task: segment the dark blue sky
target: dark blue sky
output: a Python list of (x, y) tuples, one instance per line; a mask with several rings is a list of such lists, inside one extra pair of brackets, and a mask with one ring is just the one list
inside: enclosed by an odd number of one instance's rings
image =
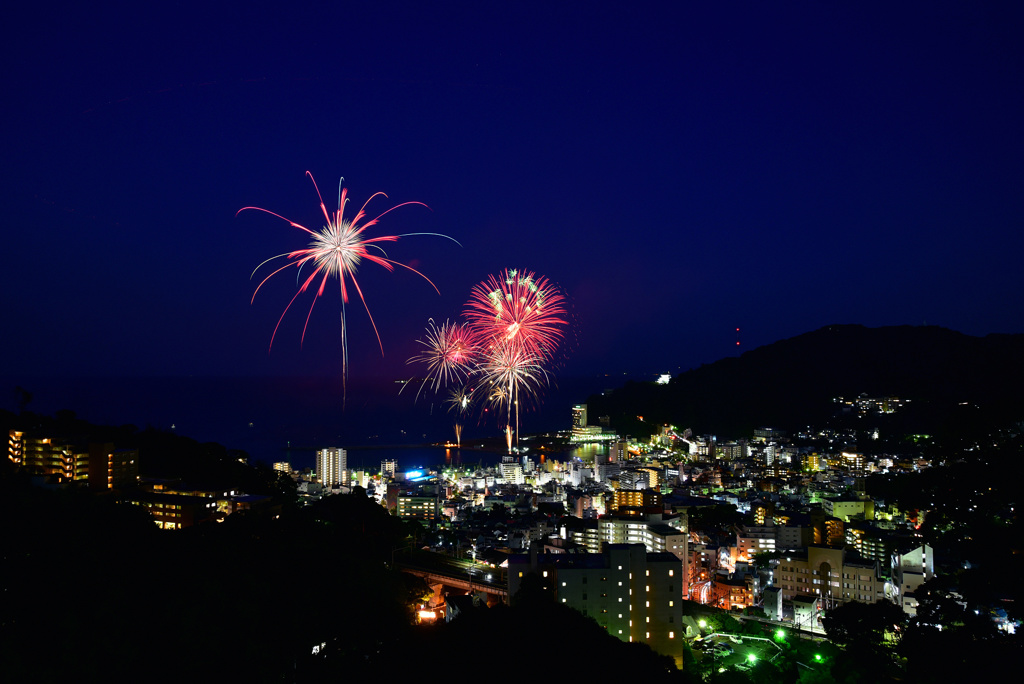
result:
[(735, 327), (747, 349), (834, 323), (936, 324), (969, 333), (1024, 332), (1024, 72), (1024, 22), (1020, 3), (677, 3), (630, 3), (581, 9), (526, 3), (337, 3), (308, 10), (257, 2), (230, 11), (132, 2), (99, 10), (80, 4), (25, 9), (4, 29), (3, 250), (4, 331), (0, 350), (11, 375), (337, 375), (341, 369), (337, 290), (316, 306), (303, 349), (298, 345), (306, 307), (289, 313), (268, 356), (270, 333), (294, 289), (294, 277), (280, 276), (250, 306), (252, 268), (268, 257), (306, 245), (301, 234), (282, 220), (237, 209), (252, 204), (319, 228), (317, 197), (304, 171), (312, 171), (329, 205), (342, 175), (357, 205), (379, 189), (394, 203), (418, 199), (431, 207), (405, 207), (382, 219), (378, 234), (441, 231), (464, 245), (429, 237), (407, 237), (388, 249), (389, 257), (423, 270), (442, 293), (416, 277), (365, 264), (359, 275), (384, 343), (383, 360), (364, 312), (349, 307), (351, 373), (401, 376), (429, 317), (455, 317), (476, 283), (505, 267), (532, 269), (561, 284), (574, 302), (577, 341), (563, 374), (675, 371), (735, 353)]

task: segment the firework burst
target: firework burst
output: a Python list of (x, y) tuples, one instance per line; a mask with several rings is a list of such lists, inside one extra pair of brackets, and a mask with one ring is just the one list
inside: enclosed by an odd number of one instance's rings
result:
[(426, 348), (408, 363), (427, 363), (427, 373), (420, 389), (429, 384), (437, 392), (441, 386), (461, 381), (462, 386), (451, 390), (448, 403), (463, 414), (467, 411), (474, 392), (484, 399), (484, 404), (495, 408), (497, 413), (505, 417), (505, 430), (511, 453), (511, 435), (518, 435), (520, 407), (538, 397), (551, 378), (548, 369), (563, 338), (567, 324), (566, 297), (546, 278), (527, 271), (508, 269), (474, 287), (464, 311), (465, 324), (446, 323), (438, 327), (430, 320), (425, 339), (419, 341)]
[(441, 386), (465, 381), (475, 361), (477, 350), (471, 332), (464, 324), (445, 322), (438, 327), (430, 318), (425, 339), (417, 340), (424, 347), (418, 355), (409, 359), (407, 363), (426, 363), (427, 372), (419, 390), (428, 384), (437, 392)]
[[(329, 279), (338, 279), (342, 305), (340, 314), (343, 361), (343, 376), (347, 377), (348, 360), (347, 329), (345, 310), (353, 288), (367, 313), (383, 355), (383, 346), (380, 335), (356, 275), (358, 268), (364, 260), (378, 265), (389, 271), (398, 266), (419, 275), (438, 291), (433, 282), (418, 270), (389, 258), (380, 245), (413, 235), (431, 235), (453, 239), (437, 233), (414, 233), (368, 237), (364, 234), (367, 229), (377, 224), (382, 217), (397, 208), (410, 205), (428, 206), (421, 202), (411, 201), (396, 205), (365, 222), (367, 205), (378, 196), (388, 197), (382, 192), (374, 193), (351, 219), (345, 218), (344, 209), (349, 200), (346, 190), (339, 181), (338, 208), (336, 212), (328, 212), (318, 187), (311, 173), (306, 171), (317, 193), (325, 225), (318, 230), (313, 230), (272, 211), (258, 207), (243, 207), (236, 214), (249, 209), (263, 212), (281, 219), (307, 234), (310, 240), (307, 247), (277, 255), (261, 263), (253, 272), (253, 277), (265, 265), (277, 259), (284, 258), (289, 262), (278, 267), (261, 280), (253, 293), (252, 302), (263, 285), (275, 275), (291, 267), (296, 267), (300, 286), (283, 311), (271, 335), (270, 349), (284, 317), (299, 295), (312, 289), (315, 293), (306, 316), (300, 343), (303, 342), (312, 312), (318, 299), (323, 296)], [(303, 280), (302, 271), (306, 266), (310, 266), (310, 272)]]
[(492, 347), (507, 345), (523, 350), (542, 361), (550, 361), (564, 334), (566, 309), (564, 295), (546, 278), (527, 271), (508, 269), (474, 287), (464, 312), (469, 327)]
[(449, 404), (449, 411), (457, 411), (461, 414), (465, 414), (470, 411), (472, 404), (474, 389), (464, 385), (450, 390), (446, 403)]

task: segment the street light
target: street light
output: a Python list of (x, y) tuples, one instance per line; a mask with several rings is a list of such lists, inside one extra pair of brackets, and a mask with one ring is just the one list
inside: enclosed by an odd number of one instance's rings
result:
[(784, 641), (786, 635), (784, 630), (780, 629), (778, 629), (775, 634), (776, 639), (782, 641)]

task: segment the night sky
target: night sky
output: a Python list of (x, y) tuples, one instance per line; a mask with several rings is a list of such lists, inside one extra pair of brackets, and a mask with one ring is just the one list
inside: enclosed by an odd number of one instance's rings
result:
[(375, 191), (387, 192), (370, 209), (413, 200), (428, 204), (389, 213), (370, 234), (441, 232), (456, 240), (410, 236), (387, 248), (389, 257), (423, 271), (441, 292), (414, 275), (364, 264), (358, 275), (383, 341), (383, 359), (365, 311), (349, 305), (351, 374), (403, 377), (428, 320), (458, 316), (474, 284), (506, 267), (534, 270), (560, 284), (573, 301), (572, 353), (560, 373), (675, 372), (736, 353), (736, 327), (745, 350), (834, 323), (939, 325), (971, 334), (1024, 333), (1024, 11), (1020, 3), (673, 3), (472, 3), (336, 3), (307, 10), (274, 1), (215, 11), (192, 4), (130, 2), (99, 11), (88, 4), (22, 6), (3, 31), (3, 214), (3, 375), (88, 376), (339, 375), (341, 366), (338, 288), (331, 286), (312, 314), (304, 346), (299, 342), (310, 296), (300, 297), (267, 353), (273, 327), (296, 287), (292, 273), (271, 279), (251, 305), (253, 268), (270, 256), (306, 246), (304, 235), (283, 221), (240, 207), (260, 206), (316, 229), (321, 225), (312, 172), (331, 210), (342, 175), (356, 208)]

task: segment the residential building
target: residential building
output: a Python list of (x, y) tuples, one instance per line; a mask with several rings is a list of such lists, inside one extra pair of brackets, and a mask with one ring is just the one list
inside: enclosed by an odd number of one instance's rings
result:
[(653, 514), (662, 513), (664, 509), (662, 494), (656, 490), (646, 489), (618, 489), (613, 492), (610, 510), (620, 515), (630, 515), (641, 516), (647, 514)]
[(751, 562), (756, 554), (766, 552), (776, 551), (776, 526), (772, 525), (766, 526), (740, 526), (736, 528), (737, 542), (737, 561)]
[(915, 592), (923, 583), (935, 577), (934, 560), (934, 553), (932, 547), (926, 544), (894, 554), (891, 559), (892, 579), (895, 590), (893, 597), (901, 607), (905, 613), (915, 617), (918, 604)]
[(588, 615), (611, 634), (624, 641), (645, 643), (658, 653), (672, 657), (678, 666), (682, 667), (682, 642), (685, 629), (682, 620), (682, 589), (683, 569), (680, 559), (669, 553), (650, 553), (640, 544), (609, 544), (601, 554), (532, 554), (510, 556), (508, 566), (509, 594), (514, 600), (525, 579), (532, 574), (539, 579), (543, 588), (552, 593), (556, 601)]
[(823, 509), (828, 516), (835, 517), (847, 522), (854, 518), (870, 520), (874, 518), (874, 501), (867, 497), (855, 497), (845, 496), (836, 498), (827, 498), (822, 500)]
[(318, 481), (326, 487), (332, 487), (347, 484), (347, 453), (345, 449), (339, 448), (326, 448), (317, 451), (316, 460), (316, 468)]
[(685, 576), (681, 583), (684, 591), (688, 591), (688, 579), (687, 568), (689, 560), (687, 515), (683, 513), (674, 517), (665, 516), (661, 514), (650, 514), (642, 517), (613, 515), (598, 518), (598, 533), (603, 548), (617, 544), (642, 544), (650, 552), (669, 552), (676, 556), (682, 564)]
[(435, 496), (418, 496), (414, 495), (398, 494), (396, 501), (396, 515), (401, 518), (407, 519), (424, 520), (437, 520), (440, 516), (440, 510), (438, 500)]
[(798, 596), (813, 596), (821, 599), (824, 607), (830, 609), (849, 601), (857, 601), (865, 603), (874, 603), (885, 598), (885, 582), (879, 575), (877, 563), (865, 560), (843, 549), (812, 545), (802, 552), (796, 552), (781, 559), (775, 572), (777, 584), (782, 591), (784, 600), (792, 600)]
[(50, 478), (62, 483), (78, 483), (96, 491), (135, 486), (138, 481), (138, 450), (117, 450), (112, 443), (92, 443), (87, 446), (79, 446), (66, 441), (45, 437), (30, 437), (19, 431), (11, 430), (9, 434), (9, 458), (19, 469), (30, 474)]
[(218, 512), (218, 502), (209, 497), (174, 494), (165, 494), (154, 492), (136, 491), (127, 496), (124, 501), (144, 508), (151, 514), (157, 527), (164, 529), (181, 529), (212, 520)]

